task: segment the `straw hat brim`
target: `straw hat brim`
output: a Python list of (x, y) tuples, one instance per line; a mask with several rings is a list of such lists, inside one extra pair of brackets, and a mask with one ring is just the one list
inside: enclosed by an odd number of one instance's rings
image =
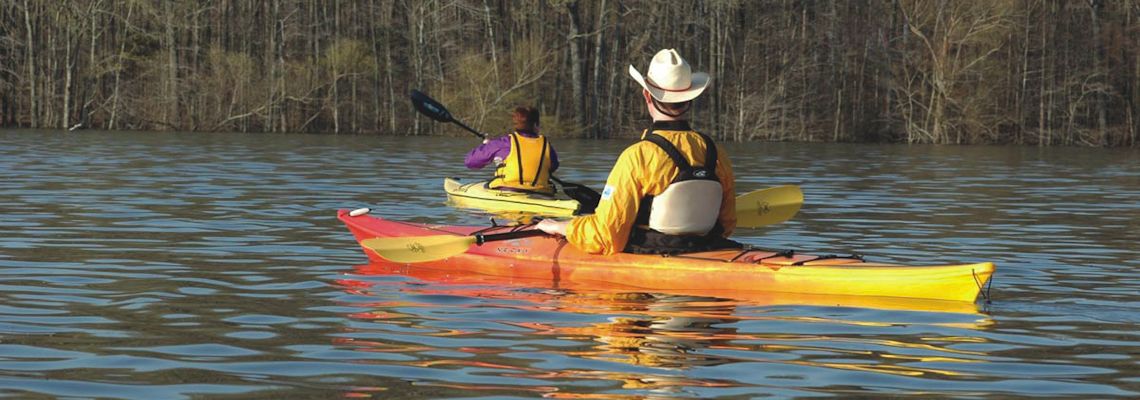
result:
[(652, 97), (658, 101), (665, 103), (679, 103), (691, 100), (697, 97), (706, 89), (710, 82), (711, 78), (707, 73), (701, 72), (692, 72), (691, 85), (685, 90), (668, 90), (649, 84), (640, 72), (633, 65), (629, 65), (629, 74), (640, 86), (649, 91)]

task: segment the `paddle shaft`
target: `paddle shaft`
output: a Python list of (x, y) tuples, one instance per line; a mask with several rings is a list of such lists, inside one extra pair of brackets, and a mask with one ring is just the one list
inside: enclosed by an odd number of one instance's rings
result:
[(488, 242), (508, 240), (529, 237), (548, 235), (544, 232), (536, 229), (529, 229), (527, 230), (522, 230), (502, 233), (488, 234), (476, 234), (474, 235), (476, 245), (481, 245)]
[(483, 133), (479, 132), (457, 120), (452, 119), (451, 123), (452, 122), (467, 130), (475, 135), (481, 139), (487, 139), (487, 135)]

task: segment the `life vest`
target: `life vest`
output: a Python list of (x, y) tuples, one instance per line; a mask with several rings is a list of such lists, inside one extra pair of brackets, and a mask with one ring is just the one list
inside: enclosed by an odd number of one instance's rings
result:
[(654, 196), (647, 196), (640, 201), (637, 218), (624, 251), (632, 253), (679, 253), (741, 247), (739, 243), (723, 238), (723, 228), (717, 223), (723, 198), (723, 187), (716, 174), (717, 155), (716, 146), (709, 137), (698, 132), (707, 149), (704, 166), (693, 167), (673, 144), (661, 136), (650, 132), (643, 139), (656, 145), (666, 153), (680, 171), (677, 176), (661, 194)]
[(711, 139), (699, 133), (706, 146), (705, 166), (693, 167), (673, 144), (660, 135), (649, 133), (645, 139), (661, 148), (670, 158), (680, 171), (677, 176), (661, 194), (642, 199), (642, 204), (648, 207), (639, 207), (639, 217), (644, 213), (643, 209), (648, 208), (648, 212), (643, 221), (639, 221), (639, 225), (646, 225), (652, 230), (671, 235), (703, 235), (708, 233), (717, 222), (723, 195), (723, 188), (716, 175), (717, 150)]
[(541, 135), (531, 138), (514, 132), (510, 134), (511, 142), (510, 152), (496, 171), (495, 177), (488, 184), (488, 188), (505, 188), (542, 193), (553, 193), (554, 189), (550, 184), (550, 171), (551, 157), (549, 145), (545, 137)]

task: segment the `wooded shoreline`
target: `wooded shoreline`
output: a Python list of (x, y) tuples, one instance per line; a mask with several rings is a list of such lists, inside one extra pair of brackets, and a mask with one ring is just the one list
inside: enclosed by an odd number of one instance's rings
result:
[(644, 128), (646, 118), (636, 84), (627, 75), (628, 64), (643, 70), (654, 52), (674, 47), (698, 69), (713, 75), (712, 86), (697, 104), (693, 118), (700, 129), (724, 141), (898, 142), (906, 143), (1137, 146), (1140, 124), (1140, 0), (997, 0), (735, 1), (662, 2), (623, 0), (462, 0), (386, 1), (221, 0), (213, 1), (10, 0), (0, 5), (0, 126), (12, 128), (343, 133), (422, 135), (464, 135), (458, 128), (417, 117), (406, 96), (415, 87), (444, 102), (455, 116), (476, 129), (496, 133), (508, 125), (508, 110), (520, 103), (541, 108), (544, 132), (556, 137), (630, 137)]

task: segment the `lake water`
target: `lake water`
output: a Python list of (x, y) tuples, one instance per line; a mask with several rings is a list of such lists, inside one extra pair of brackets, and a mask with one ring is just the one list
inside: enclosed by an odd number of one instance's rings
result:
[[(731, 144), (739, 192), (786, 184), (802, 185), (807, 200), (794, 220), (764, 229), (741, 230), (735, 238), (750, 244), (815, 253), (860, 253), (874, 261), (915, 264), (993, 261), (998, 265), (991, 292), (994, 302), (947, 312), (678, 296), (649, 293), (572, 292), (485, 282), (451, 282), (373, 267), (335, 214), (338, 208), (372, 207), (374, 214), (397, 219), (451, 223), (484, 223), (486, 216), (445, 206), (440, 177), (478, 178), (488, 172), (463, 170), (461, 159), (475, 139), (450, 138), (174, 133), (0, 131), (0, 397), (134, 398), (443, 397), (665, 398), (690, 397), (973, 397), (1062, 396), (1093, 398), (1140, 397), (1140, 153), (1135, 149), (976, 147), (771, 143)], [(600, 187), (616, 155), (629, 141), (557, 141), (564, 179)]]

